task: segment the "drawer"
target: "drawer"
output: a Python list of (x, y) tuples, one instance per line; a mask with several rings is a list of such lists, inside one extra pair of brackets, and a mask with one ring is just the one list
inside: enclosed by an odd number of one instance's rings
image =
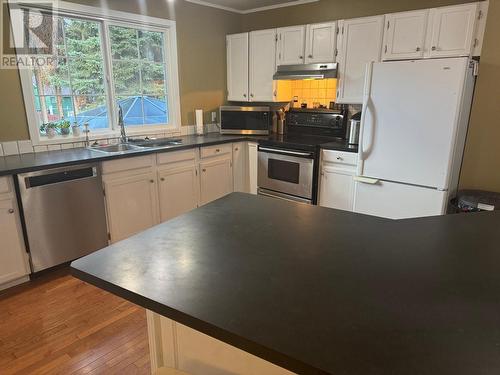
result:
[(322, 150), (322, 162), (332, 163), (355, 166), (357, 165), (358, 155), (357, 153), (339, 151), (331, 150)]
[(200, 153), (202, 158), (212, 157), (215, 156), (230, 153), (232, 152), (232, 146), (231, 142), (226, 144), (216, 145), (214, 146), (202, 147)]
[(132, 157), (115, 160), (102, 162), (102, 173), (106, 174), (124, 171), (143, 168), (151, 168), (154, 164), (154, 154), (144, 156)]
[(160, 164), (165, 164), (178, 162), (183, 161), (193, 160), (196, 158), (196, 154), (197, 148), (187, 150), (158, 153), (156, 156), (157, 158), (157, 164), (162, 165)]
[(7, 177), (0, 177), (0, 194), (8, 193), (10, 192), (10, 188), (9, 177), (5, 176)]

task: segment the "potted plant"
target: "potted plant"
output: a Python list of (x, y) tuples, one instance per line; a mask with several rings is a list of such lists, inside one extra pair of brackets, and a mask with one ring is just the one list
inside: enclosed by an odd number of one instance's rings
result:
[(79, 137), (80, 135), (80, 125), (75, 121), (72, 126), (72, 133), (74, 137)]
[(47, 122), (49, 123), (45, 123), (40, 126), (40, 130), (43, 134), (44, 131), (48, 138), (53, 138), (56, 134), (56, 132), (57, 124), (52, 122)]
[(58, 127), (60, 131), (60, 134), (64, 136), (68, 136), (70, 133), (70, 128), (71, 126), (70, 121), (66, 120), (62, 120), (58, 123)]

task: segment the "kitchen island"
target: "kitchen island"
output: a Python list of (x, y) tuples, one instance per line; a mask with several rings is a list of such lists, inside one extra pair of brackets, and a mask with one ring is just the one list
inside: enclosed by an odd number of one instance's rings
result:
[(500, 212), (444, 216), (396, 221), (244, 194), (235, 193), (73, 262), (72, 271), (75, 276), (148, 309), (148, 320), (153, 366), (169, 365), (197, 374), (285, 374), (291, 372), (311, 374), (491, 374), (500, 372)]

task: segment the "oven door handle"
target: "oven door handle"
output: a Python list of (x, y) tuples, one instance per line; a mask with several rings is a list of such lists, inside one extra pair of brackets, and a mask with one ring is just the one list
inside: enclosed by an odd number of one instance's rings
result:
[(289, 155), (307, 157), (312, 157), (314, 153), (305, 152), (293, 151), (278, 149), (263, 147), (259, 147), (259, 151), (278, 153), (277, 154)]

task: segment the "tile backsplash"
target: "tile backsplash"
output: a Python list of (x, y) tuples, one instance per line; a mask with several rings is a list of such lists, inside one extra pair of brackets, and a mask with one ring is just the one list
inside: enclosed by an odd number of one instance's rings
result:
[[(30, 153), (35, 153), (51, 151), (58, 151), (75, 148), (80, 148), (85, 146), (82, 141), (58, 143), (55, 139), (54, 144), (44, 145), (36, 145), (34, 146), (30, 140), (20, 140), (18, 141), (14, 141), (0, 142), (0, 157), (14, 155)], [(159, 138), (181, 136), (195, 134), (196, 128), (194, 125), (189, 126), (182, 126), (179, 131), (166, 133), (147, 134), (148, 137), (154, 137)], [(214, 132), (218, 132), (219, 130), (218, 124), (205, 124), (205, 133)], [(98, 144), (114, 143), (118, 143), (118, 137), (113, 138), (98, 139)], [(131, 137), (141, 137), (141, 135), (134, 135)], [(95, 141), (91, 141), (92, 144)]]
[(323, 79), (319, 80), (298, 80), (292, 81), (291, 85), (292, 97), (297, 97), (299, 107), (301, 103), (307, 103), (307, 108), (313, 108), (313, 103), (317, 102), (328, 108), (330, 102), (335, 101), (336, 97), (337, 79)]

